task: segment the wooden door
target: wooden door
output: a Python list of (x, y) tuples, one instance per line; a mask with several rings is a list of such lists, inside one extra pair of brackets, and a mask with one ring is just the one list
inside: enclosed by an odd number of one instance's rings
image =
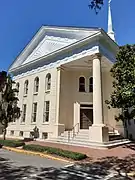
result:
[(90, 127), (93, 123), (93, 109), (80, 109), (80, 129), (89, 129), (89, 125)]

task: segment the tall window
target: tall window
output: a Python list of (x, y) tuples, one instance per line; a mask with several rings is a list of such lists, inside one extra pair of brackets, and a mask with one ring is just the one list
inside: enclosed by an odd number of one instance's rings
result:
[(43, 118), (43, 122), (48, 122), (49, 120), (49, 116), (50, 102), (49, 101), (45, 101), (44, 106), (44, 111)]
[(80, 77), (79, 80), (79, 92), (85, 92), (85, 78), (84, 77)]
[(20, 87), (19, 83), (20, 82), (16, 83), (16, 89), (18, 92), (16, 93), (18, 97), (19, 92), (19, 87)]
[(39, 89), (39, 77), (36, 77), (34, 81), (34, 93), (37, 93)]
[(37, 112), (37, 102), (35, 103), (33, 103), (32, 118), (32, 122), (36, 122)]
[(24, 95), (27, 95), (28, 93), (28, 80), (26, 80), (24, 84)]
[(93, 92), (93, 77), (90, 77), (89, 80), (89, 92)]
[(46, 90), (50, 90), (51, 86), (51, 74), (49, 72), (46, 76)]
[(23, 104), (22, 112), (22, 116), (21, 123), (24, 123), (26, 119), (26, 104)]

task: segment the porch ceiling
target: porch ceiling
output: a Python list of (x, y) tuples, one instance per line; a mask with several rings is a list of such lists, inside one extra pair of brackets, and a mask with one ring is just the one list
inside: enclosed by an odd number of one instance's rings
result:
[[(92, 69), (92, 65), (93, 65), (92, 61), (92, 57), (90, 56), (86, 57), (80, 58), (71, 62), (68, 62), (62, 65), (62, 67), (69, 69), (79, 70), (80, 69)], [(101, 61), (101, 66), (103, 70), (110, 70), (110, 69), (112, 66), (112, 62), (109, 60), (104, 56), (102, 56)]]

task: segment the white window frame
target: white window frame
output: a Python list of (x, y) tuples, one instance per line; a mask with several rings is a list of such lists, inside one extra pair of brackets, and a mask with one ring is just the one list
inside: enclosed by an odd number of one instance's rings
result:
[(39, 90), (39, 77), (36, 77), (34, 80), (34, 94), (37, 94)]
[(50, 91), (51, 87), (51, 74), (49, 72), (46, 76), (45, 83), (45, 89), (46, 91)]
[[(32, 123), (36, 123), (37, 117), (37, 102), (34, 102), (32, 106)], [(36, 109), (35, 107), (36, 104)], [(35, 118), (35, 119), (34, 120), (34, 118)]]
[[(89, 92), (92, 93), (93, 93), (93, 77), (91, 77), (93, 76), (89, 77), (89, 83), (88, 81), (89, 87)], [(92, 78), (92, 83), (90, 82), (91, 80)], [(91, 90), (92, 87), (92, 92)]]
[(27, 105), (25, 104), (23, 104), (22, 110), (22, 114), (21, 123), (25, 123), (26, 117), (26, 110), (27, 112), (26, 108), (27, 110)]
[(28, 93), (28, 85), (29, 83), (27, 79), (24, 83), (24, 95), (25, 97)]
[[(44, 102), (44, 106), (43, 119), (43, 123), (48, 123), (49, 122), (50, 108), (50, 101), (46, 101)], [(47, 104), (48, 102), (48, 106)], [(47, 119), (46, 120), (46, 118), (47, 118)]]
[[(86, 92), (86, 78), (84, 76), (80, 76), (79, 79), (79, 86), (78, 89), (79, 87), (79, 92)], [(84, 91), (80, 91), (80, 86), (83, 85), (84, 87)], [(80, 85), (80, 78), (84, 78), (84, 83), (81, 83)]]

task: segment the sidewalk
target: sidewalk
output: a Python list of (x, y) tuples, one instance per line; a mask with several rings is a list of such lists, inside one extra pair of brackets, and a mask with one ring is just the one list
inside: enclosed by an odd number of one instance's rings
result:
[(78, 152), (86, 154), (86, 155), (94, 160), (101, 159), (99, 158), (113, 157), (124, 158), (131, 155), (135, 155), (135, 144), (133, 143), (126, 145), (121, 146), (110, 149), (96, 149), (84, 147), (68, 145), (64, 144), (54, 143), (50, 142), (46, 142), (32, 141), (33, 142), (28, 142), (25, 144), (35, 144), (45, 146), (54, 147), (62, 149), (71, 151), (76, 152)]

